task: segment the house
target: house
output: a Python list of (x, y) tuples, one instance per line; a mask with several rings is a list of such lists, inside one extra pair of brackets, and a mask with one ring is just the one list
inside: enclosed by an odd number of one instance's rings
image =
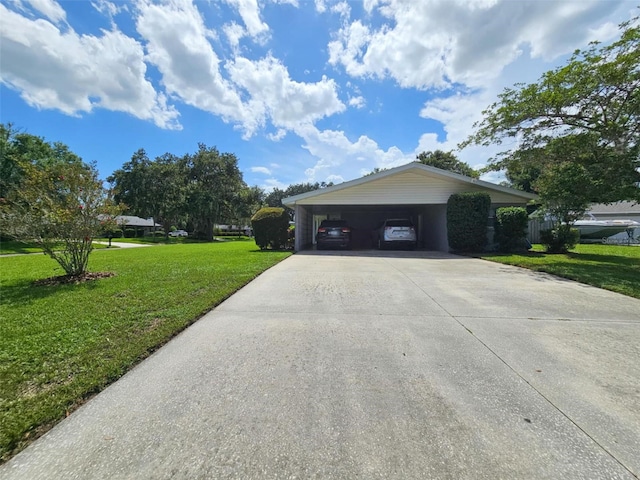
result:
[(588, 211), (599, 220), (607, 220), (628, 219), (640, 222), (640, 203), (638, 203), (627, 201), (622, 201), (610, 204), (592, 204)]
[(145, 219), (135, 216), (123, 215), (114, 217), (117, 224), (121, 229), (130, 228), (134, 228), (136, 232), (136, 237), (138, 234), (138, 230), (141, 229), (143, 230), (143, 234), (147, 234), (155, 228), (160, 228), (163, 226), (154, 222), (152, 218)]
[[(346, 219), (353, 229), (352, 241), (354, 248), (373, 248), (375, 239), (374, 230), (387, 218), (411, 218), (418, 229), (418, 243), (421, 248), (444, 251), (449, 251), (446, 222), (447, 201), (452, 194), (467, 192), (487, 192), (491, 198), (491, 216), (495, 216), (495, 209), (505, 206), (523, 206), (538, 196), (533, 194), (479, 180), (415, 162), (330, 187), (282, 199), (282, 204), (294, 209), (296, 231), (295, 250), (299, 251), (312, 246), (315, 242), (315, 232), (323, 219)], [(488, 227), (493, 225), (488, 218)]]

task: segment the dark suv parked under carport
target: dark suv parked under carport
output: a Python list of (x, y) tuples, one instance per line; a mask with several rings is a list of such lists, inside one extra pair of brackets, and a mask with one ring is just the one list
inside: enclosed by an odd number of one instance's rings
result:
[(331, 247), (342, 248), (351, 248), (351, 228), (345, 220), (323, 220), (319, 227), (316, 235), (317, 249), (319, 250)]

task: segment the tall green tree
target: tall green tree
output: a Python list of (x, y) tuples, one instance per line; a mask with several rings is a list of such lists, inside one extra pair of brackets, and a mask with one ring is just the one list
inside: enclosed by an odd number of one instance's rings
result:
[(152, 204), (151, 195), (154, 180), (151, 174), (152, 163), (144, 149), (139, 149), (134, 153), (129, 161), (124, 163), (121, 169), (114, 171), (112, 175), (107, 178), (107, 181), (112, 184), (116, 201), (125, 205), (128, 213), (145, 218), (152, 216)]
[(198, 150), (194, 155), (189, 154), (184, 157), (185, 164), (188, 171), (187, 200), (189, 218), (196, 230), (202, 234), (206, 240), (213, 241), (213, 225), (233, 220), (235, 216), (234, 207), (246, 186), (238, 166), (238, 161), (235, 155), (231, 153), (221, 153), (214, 147), (208, 147), (204, 144), (199, 144)]
[(589, 202), (605, 202), (640, 199), (640, 145), (640, 29), (638, 17), (620, 25), (621, 34), (619, 39), (610, 45), (603, 46), (596, 42), (584, 51), (576, 51), (565, 65), (544, 74), (537, 82), (530, 84), (519, 84), (505, 90), (496, 102), (483, 112), (485, 118), (476, 125), (476, 132), (460, 146), (475, 144), (490, 145), (511, 141), (509, 147), (490, 162), (489, 170), (505, 170), (509, 179), (518, 187), (539, 192), (543, 198), (551, 193), (541, 186), (549, 184), (548, 172), (554, 171), (556, 175), (575, 173), (574, 169), (564, 168), (566, 162), (576, 163), (588, 174), (579, 181), (563, 181), (568, 194), (583, 198), (586, 191)]
[(470, 177), (475, 178), (479, 178), (479, 172), (475, 170), (465, 162), (458, 159), (452, 151), (446, 152), (439, 150), (429, 151), (420, 153), (417, 157), (418, 162), (424, 164)]
[(246, 186), (240, 190), (239, 194), (232, 198), (233, 223), (241, 227), (250, 225), (252, 216), (262, 207), (265, 197), (264, 191), (259, 186)]
[(59, 142), (49, 143), (43, 138), (17, 130), (12, 123), (0, 124), (0, 198), (6, 198), (12, 190), (19, 189), (25, 175), (25, 167), (30, 165), (44, 168), (58, 163), (82, 165), (82, 160), (65, 145)]
[(329, 187), (334, 185), (333, 182), (318, 182), (312, 183), (309, 182), (305, 183), (298, 183), (290, 185), (285, 189), (274, 188), (270, 193), (266, 195), (265, 200), (266, 205), (270, 207), (278, 207), (285, 208), (291, 219), (293, 219), (294, 211), (290, 208), (282, 204), (282, 199), (292, 196)]
[(166, 153), (152, 161), (148, 157), (144, 149), (140, 149), (132, 155), (131, 161), (125, 163), (122, 168), (115, 171), (107, 180), (112, 183), (116, 200), (126, 205), (129, 213), (145, 218), (152, 218), (154, 222), (162, 224), (166, 236), (174, 224), (186, 221), (187, 213), (187, 174), (183, 159), (172, 154)]
[(376, 174), (387, 170), (387, 168), (375, 167), (371, 172), (367, 173), (364, 175), (362, 176), (368, 176)]
[(167, 237), (172, 226), (187, 222), (187, 210), (186, 206), (187, 196), (187, 172), (184, 160), (170, 153), (166, 153), (156, 158), (148, 171), (152, 182), (149, 192), (149, 209), (154, 220), (161, 224)]

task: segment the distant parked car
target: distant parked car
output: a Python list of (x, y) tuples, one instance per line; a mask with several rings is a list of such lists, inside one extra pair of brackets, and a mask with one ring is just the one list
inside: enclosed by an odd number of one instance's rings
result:
[(417, 245), (417, 238), (415, 226), (409, 219), (387, 219), (378, 229), (378, 249), (393, 248), (406, 248), (415, 249)]
[(171, 237), (188, 237), (188, 232), (184, 230), (174, 230), (176, 231), (172, 231), (167, 234)]
[(345, 220), (323, 220), (318, 229), (316, 236), (317, 248), (318, 250), (330, 247), (347, 248), (347, 249), (351, 247), (351, 228)]

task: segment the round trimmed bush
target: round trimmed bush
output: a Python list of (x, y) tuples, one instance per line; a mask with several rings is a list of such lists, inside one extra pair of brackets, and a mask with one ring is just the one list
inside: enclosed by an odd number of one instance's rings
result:
[(275, 249), (283, 248), (287, 243), (288, 238), (289, 216), (283, 208), (277, 207), (263, 207), (251, 218), (251, 222), (254, 234), (255, 241), (259, 248), (264, 250), (269, 247)]

